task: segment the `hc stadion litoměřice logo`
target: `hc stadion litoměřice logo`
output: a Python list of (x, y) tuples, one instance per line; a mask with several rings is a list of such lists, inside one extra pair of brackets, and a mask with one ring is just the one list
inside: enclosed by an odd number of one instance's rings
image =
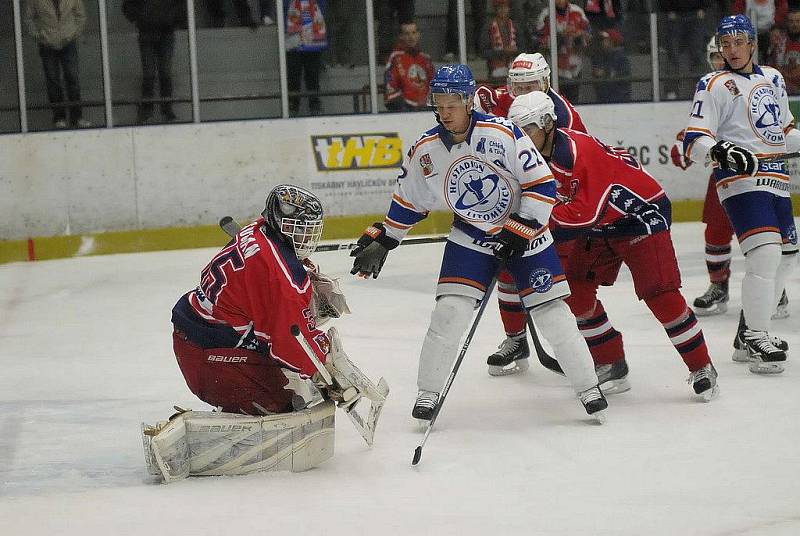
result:
[(782, 125), (780, 108), (775, 98), (773, 86), (768, 84), (759, 84), (751, 90), (748, 106), (750, 112), (749, 117), (752, 128), (759, 138), (769, 145), (783, 145), (784, 141), (784, 134)]
[(455, 161), (449, 168), (446, 175), (445, 188), (445, 199), (452, 210), (467, 222), (494, 223), (504, 220), (509, 214), (512, 203), (512, 189), (507, 179), (491, 165), (472, 156), (465, 156)]

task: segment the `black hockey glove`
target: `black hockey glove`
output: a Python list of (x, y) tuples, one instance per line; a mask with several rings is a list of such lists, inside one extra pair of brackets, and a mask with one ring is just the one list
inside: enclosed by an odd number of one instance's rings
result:
[(521, 255), (528, 249), (530, 241), (542, 226), (536, 219), (531, 220), (523, 217), (518, 214), (512, 214), (505, 223), (502, 230), (498, 234), (496, 239), (497, 245), (494, 250), (495, 257), (504, 261), (514, 256)]
[(751, 151), (727, 141), (720, 141), (711, 148), (710, 155), (713, 160), (718, 163), (723, 171), (733, 170), (737, 173), (752, 176), (757, 172), (759, 165), (757, 157)]
[(369, 227), (357, 242), (357, 247), (351, 251), (350, 256), (355, 257), (351, 274), (361, 276), (366, 278), (372, 275), (373, 279), (378, 277), (389, 251), (395, 248), (399, 245), (399, 241), (386, 235), (385, 229), (383, 223), (375, 223)]

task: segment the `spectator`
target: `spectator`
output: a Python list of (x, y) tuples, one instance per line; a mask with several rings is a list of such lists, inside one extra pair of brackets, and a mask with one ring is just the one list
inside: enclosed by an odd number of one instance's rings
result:
[(263, 24), (266, 26), (270, 26), (275, 24), (276, 17), (275, 8), (275, 0), (259, 0), (260, 15), (261, 15)]
[(139, 107), (137, 118), (139, 124), (147, 123), (153, 116), (153, 103), (148, 101), (154, 99), (156, 74), (158, 76), (159, 94), (162, 100), (160, 107), (162, 117), (165, 122), (170, 122), (176, 119), (171, 100), (173, 93), (172, 66), (175, 44), (175, 28), (186, 24), (186, 4), (172, 0), (124, 0), (122, 7), (125, 17), (136, 26), (139, 33), (138, 38), (142, 68), (142, 89), (141, 94), (143, 101)]
[(400, 38), (388, 60), (385, 73), (385, 83), (386, 87), (384, 100), (387, 110), (394, 112), (404, 112), (422, 110), (426, 105), (429, 83), (434, 73), (434, 68), (429, 55), (420, 51), (418, 47), (420, 35), (414, 20), (400, 25)]
[[(415, 9), (414, 0), (375, 0), (375, 12), (379, 27), (377, 32), (378, 38), (378, 48), (379, 60), (388, 57), (393, 48), (392, 36), (397, 35), (397, 27), (404, 24), (414, 21), (415, 15)], [(363, 0), (356, 9), (359, 11), (363, 9)], [(395, 14), (397, 19), (397, 26), (395, 26)], [(352, 18), (353, 14), (351, 11), (350, 15)]]
[[(584, 56), (589, 42), (590, 28), (588, 20), (583, 9), (567, 0), (555, 0), (558, 55), (558, 75), (560, 80), (567, 82), (560, 86), (560, 93), (572, 101), (577, 101), (579, 86), (575, 83), (568, 83), (578, 79), (582, 74)], [(544, 8), (538, 18), (536, 27), (540, 48), (549, 50), (550, 42), (549, 8)]]
[[(259, 25), (252, 13), (248, 0), (231, 0), (233, 4), (240, 26), (246, 26), (252, 29), (256, 29)], [(212, 25), (217, 28), (224, 27), (226, 22), (226, 15), (224, 5), (225, 0), (207, 0), (207, 8), (212, 20)], [(174, 3), (185, 3), (184, 0), (174, 0)]]
[(71, 125), (80, 128), (90, 127), (91, 123), (82, 117), (77, 39), (85, 28), (86, 16), (83, 0), (61, 0), (57, 2), (50, 0), (26, 0), (25, 20), (32, 37), (37, 41), (44, 70), (48, 99), (52, 107), (54, 128), (67, 128), (67, 109), (57, 105), (64, 102), (64, 89), (61, 82), (62, 74), (66, 88), (67, 97), (70, 102), (69, 111)]
[(601, 30), (595, 35), (592, 58), (592, 76), (597, 81), (594, 85), (597, 101), (602, 103), (631, 101), (631, 81), (621, 81), (611, 82), (615, 79), (630, 77), (631, 73), (631, 65), (621, 46), (622, 38), (620, 32)]
[(766, 55), (763, 61), (763, 65), (772, 66), (781, 70), (783, 75), (783, 66), (785, 63), (785, 58), (787, 35), (786, 30), (779, 26), (773, 26), (769, 32), (769, 43)]
[[(485, 22), (487, 7), (487, 0), (469, 0), (471, 9), (472, 33), (471, 32), (472, 41), (467, 41), (468, 52), (472, 54), (478, 54), (481, 49), (481, 37)], [(446, 48), (445, 61), (449, 63), (454, 63), (459, 53), (458, 30), (458, 21), (457, 0), (448, 0), (447, 24), (446, 29)]]
[(786, 26), (786, 31), (785, 38), (780, 56), (776, 54), (778, 60), (774, 66), (779, 69), (784, 76), (788, 93), (792, 95), (800, 94), (800, 11), (790, 11), (785, 18)]
[(776, 25), (782, 26), (788, 9), (788, 0), (734, 0), (731, 9), (731, 14), (744, 14), (751, 20), (757, 32), (758, 48), (758, 58), (756, 63), (762, 63), (766, 57), (769, 46), (769, 33), (771, 28)]
[[(705, 18), (704, 0), (659, 0), (659, 9), (664, 12), (663, 27), (666, 37), (660, 41), (666, 45), (667, 63), (663, 71), (671, 73), (676, 76), (686, 72), (691, 73), (691, 84), (686, 85), (684, 94), (680, 91), (679, 79), (665, 80), (666, 99), (673, 100), (681, 96), (690, 98), (696, 81), (696, 75), (707, 70), (703, 54), (705, 50), (703, 22)], [(686, 57), (689, 61), (688, 70), (682, 71), (680, 57)]]
[[(288, 88), (291, 93), (301, 91), (301, 77), (305, 82), (305, 89), (310, 92), (318, 92), (320, 88), (319, 79), (322, 65), (321, 60), (322, 52), (328, 48), (327, 28), (324, 16), (325, 8), (325, 0), (284, 0), (284, 7), (286, 22), (286, 57), (288, 76)], [(321, 111), (321, 102), (318, 95), (314, 95), (309, 98), (309, 111), (311, 115), (318, 115)], [(300, 96), (289, 96), (289, 104), (291, 115), (298, 115), (300, 106)]]
[(586, 0), (584, 7), (584, 11), (589, 21), (593, 31), (611, 30), (612, 29), (620, 30), (622, 21), (623, 11), (621, 0)]
[(481, 35), (480, 49), (487, 60), (487, 66), (490, 79), (494, 82), (503, 83), (508, 73), (508, 66), (518, 53), (517, 34), (517, 25), (509, 18), (510, 10), (510, 0), (493, 0), (495, 15)]

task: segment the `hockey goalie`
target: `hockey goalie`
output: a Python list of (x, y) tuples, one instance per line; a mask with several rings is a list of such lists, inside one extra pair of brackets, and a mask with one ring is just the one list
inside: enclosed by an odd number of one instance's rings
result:
[(239, 230), (230, 242), (202, 269), (200, 285), (180, 298), (172, 312), (174, 354), (189, 389), (216, 411), (178, 410), (168, 421), (143, 426), (144, 456), (150, 473), (170, 482), (194, 475), (233, 475), (264, 471), (305, 471), (333, 456), (335, 412), (337, 407), (345, 412), (369, 446), (389, 388), (383, 377), (375, 385), (346, 356), (335, 327), (322, 332), (319, 326), (350, 311), (336, 281), (322, 274), (308, 258), (322, 235), (323, 212), (320, 200), (309, 191), (293, 185), (279, 185), (270, 192), (261, 218)]

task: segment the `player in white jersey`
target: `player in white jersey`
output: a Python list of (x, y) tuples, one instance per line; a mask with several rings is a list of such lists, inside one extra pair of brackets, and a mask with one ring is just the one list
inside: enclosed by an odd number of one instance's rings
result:
[(377, 277), (390, 249), (395, 248), (411, 228), (436, 207), (448, 206), (456, 216), (444, 252), (436, 294), (437, 300), (421, 352), (418, 373), (418, 395), (412, 414), (416, 419), (431, 420), (438, 408), (440, 392), (452, 367), (459, 344), (478, 300), (483, 298), (501, 264), (513, 274), (524, 306), (553, 348), (554, 353), (588, 413), (601, 419), (607, 403), (599, 387), (591, 356), (564, 299), (570, 292), (547, 224), (557, 197), (554, 177), (530, 139), (508, 120), (473, 111), (475, 81), (467, 65), (445, 65), (439, 69), (430, 84), (429, 104), (434, 107), (438, 125), (421, 135), (407, 153), (385, 222), (373, 224), (359, 240), (359, 247), (351, 252), (355, 258), (352, 273), (365, 277)]
[(749, 19), (741, 14), (722, 18), (716, 33), (718, 46), (726, 64), (725, 69), (706, 75), (698, 84), (684, 140), (685, 154), (695, 162), (713, 161), (717, 192), (736, 233), (745, 261), (746, 271), (742, 285), (742, 314), (734, 345), (734, 361), (750, 361), (750, 371), (757, 373), (783, 372), (788, 346), (784, 341), (769, 335), (771, 312), (775, 309), (786, 280), (798, 258), (798, 239), (793, 217), (785, 161), (769, 158), (800, 149), (800, 132), (794, 129), (794, 119), (789, 108), (783, 76), (775, 69), (754, 64), (755, 32)]

